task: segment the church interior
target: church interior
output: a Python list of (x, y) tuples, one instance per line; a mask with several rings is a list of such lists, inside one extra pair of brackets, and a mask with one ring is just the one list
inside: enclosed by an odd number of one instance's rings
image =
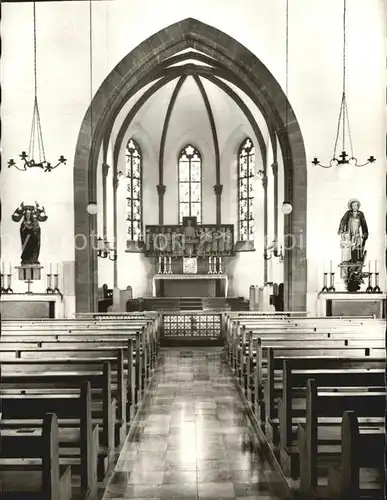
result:
[(6, 500), (111, 500), (115, 499), (202, 500), (378, 500), (385, 497), (385, 445), (387, 118), (387, 0), (196, 0), (191, 2), (115, 0), (2, 0), (2, 180), (1, 185), (0, 498)]

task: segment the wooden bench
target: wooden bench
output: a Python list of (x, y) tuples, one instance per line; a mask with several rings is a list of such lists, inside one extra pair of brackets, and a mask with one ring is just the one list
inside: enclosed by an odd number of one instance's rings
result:
[[(71, 358), (55, 357), (42, 357), (35, 359), (2, 360), (3, 389), (10, 388), (16, 389), (41, 386), (50, 389), (70, 388), (78, 385), (80, 379), (89, 380), (92, 386), (93, 398), (103, 402), (103, 422), (101, 426), (103, 430), (102, 443), (109, 449), (114, 446), (109, 439), (108, 429), (113, 425), (115, 431), (115, 446), (123, 444), (127, 430), (127, 419), (126, 415), (127, 405), (127, 376), (125, 376), (123, 358), (123, 349), (118, 349), (114, 357), (106, 357), (102, 356), (90, 358), (75, 357)], [(116, 418), (115, 422), (110, 423), (108, 419), (110, 414), (109, 410), (114, 399), (116, 403)], [(103, 398), (103, 394), (110, 391), (112, 401)]]
[[(344, 359), (322, 357), (313, 359), (312, 364), (310, 359), (288, 359), (283, 361), (282, 381), (276, 382), (275, 392), (280, 396), (273, 399), (277, 404), (277, 417), (267, 421), (268, 435), (272, 437), (274, 444), (278, 444), (281, 463), (286, 474), (295, 477), (299, 477), (299, 459), (297, 443), (297, 425), (306, 421), (305, 391), (308, 379), (313, 377), (322, 391), (340, 392), (352, 390), (359, 391), (366, 387), (369, 392), (379, 392), (384, 390), (384, 361), (377, 359)], [(339, 418), (325, 424), (329, 427), (331, 425), (337, 426)]]
[(97, 350), (104, 349), (121, 348), (125, 349), (126, 357), (127, 360), (131, 359), (131, 363), (134, 367), (134, 375), (128, 371), (128, 376), (131, 381), (131, 387), (133, 391), (133, 397), (128, 398), (129, 403), (138, 404), (149, 382), (149, 379), (156, 365), (156, 359), (157, 353), (153, 350), (149, 353), (148, 349), (143, 349), (144, 342), (138, 333), (134, 342), (133, 338), (110, 338), (94, 340), (89, 340), (86, 338), (72, 337), (71, 340), (43, 341), (38, 340), (32, 341), (25, 341), (21, 340), (17, 342), (13, 341), (9, 342), (5, 341), (0, 342), (0, 353), (13, 352), (17, 358), (21, 358), (21, 353), (27, 351), (36, 352), (60, 350), (67, 351), (75, 349), (79, 351), (88, 350)]
[[(1, 498), (6, 500), (9, 494), (12, 498), (28, 495), (37, 495), (46, 500), (71, 500), (72, 495), (71, 478), (71, 466), (60, 466), (59, 451), (60, 434), (56, 415), (52, 413), (46, 413), (39, 429), (3, 430), (0, 424), (1, 437), (0, 456), (0, 472)], [(24, 466), (28, 461), (28, 467)]]
[[(315, 379), (310, 379), (307, 384), (306, 395), (306, 423), (298, 423), (298, 445), (300, 456), (300, 491), (303, 496), (315, 495), (320, 496), (326, 492), (329, 464), (339, 464), (341, 459), (341, 442), (340, 427), (338, 427), (339, 432), (331, 432), (323, 437), (319, 436), (319, 419), (324, 418), (339, 417), (350, 408), (359, 417), (374, 417), (384, 419), (385, 415), (386, 392), (319, 392)], [(376, 448), (375, 453), (380, 457), (380, 449)], [(380, 469), (384, 467), (383, 460), (380, 464)]]
[(341, 454), (339, 464), (330, 465), (328, 471), (328, 485), (327, 492), (330, 499), (335, 500), (359, 500), (367, 496), (371, 498), (382, 498), (385, 485), (385, 427), (367, 428), (360, 426), (354, 410), (344, 411), (341, 427)]
[(312, 347), (308, 347), (305, 340), (302, 348), (273, 347), (270, 346), (270, 341), (265, 345), (262, 346), (260, 339), (254, 339), (248, 343), (250, 353), (248, 357), (240, 362), (235, 369), (236, 376), (244, 390), (247, 398), (254, 406), (254, 410), (258, 418), (262, 421), (277, 418), (274, 405), (275, 391), (274, 393), (276, 372), (282, 370), (284, 359), (293, 358), (311, 359), (312, 363), (317, 359), (331, 357), (335, 358), (339, 357), (346, 358), (375, 358), (380, 360), (385, 358), (385, 350), (380, 348), (363, 348), (345, 347), (341, 349), (326, 346), (320, 347), (317, 341)]
[[(97, 456), (99, 448), (99, 426), (92, 423), (92, 406), (90, 382), (84, 382), (80, 390), (67, 394), (56, 393), (44, 394), (40, 391), (31, 391), (24, 394), (14, 394), (2, 395), (2, 417), (0, 423), (5, 450), (11, 451), (3, 439), (3, 435), (6, 436), (6, 430), (35, 429), (41, 427), (42, 417), (47, 411), (57, 414), (60, 431), (59, 438), (59, 457), (60, 465), (71, 466), (72, 475), (80, 475), (80, 480), (82, 496), (95, 495), (97, 486)], [(2, 463), (2, 470), (6, 471), (13, 468), (13, 461), (9, 462), (9, 457), (5, 457), (6, 461)], [(34, 469), (36, 465), (33, 461), (30, 466)], [(19, 453), (16, 447), (13, 453)]]
[(253, 329), (247, 330), (244, 326), (238, 332), (234, 332), (228, 339), (226, 345), (227, 355), (230, 363), (235, 365), (240, 355), (240, 350), (246, 349), (248, 339), (252, 336), (255, 338), (278, 340), (284, 340), (296, 342), (302, 340), (302, 344), (304, 341), (323, 340), (333, 340), (344, 342), (345, 346), (352, 345), (350, 346), (364, 345), (367, 341), (371, 341), (380, 347), (384, 347), (385, 337), (384, 329), (378, 328), (367, 332), (367, 336), (363, 330), (343, 329), (318, 331), (307, 329), (301, 329), (297, 330), (293, 329), (287, 331), (279, 328), (273, 330), (257, 329)]

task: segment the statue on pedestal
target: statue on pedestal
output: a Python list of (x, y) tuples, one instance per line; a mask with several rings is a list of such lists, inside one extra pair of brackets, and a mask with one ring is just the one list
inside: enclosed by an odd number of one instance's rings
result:
[(198, 242), (196, 227), (196, 217), (183, 217), (183, 224), (184, 230), (183, 234), (184, 236), (185, 250), (185, 254), (191, 256), (195, 253), (196, 246)]
[(35, 202), (35, 206), (31, 205), (26, 205), (22, 202), (12, 215), (12, 220), (16, 222), (22, 221), (20, 226), (21, 248), (22, 246), (21, 263), (22, 266), (29, 265), (40, 265), (39, 258), (41, 239), (41, 231), (39, 222), (45, 222), (47, 218), (44, 207)]
[(340, 243), (342, 254), (342, 261), (340, 265), (341, 269), (341, 276), (345, 281), (347, 285), (347, 290), (354, 293), (360, 289), (360, 285), (364, 282), (363, 278), (367, 276), (367, 273), (363, 273), (364, 262), (366, 254), (365, 248), (365, 244), (368, 238), (368, 228), (364, 213), (360, 209), (361, 205), (359, 199), (351, 199), (348, 203), (348, 209), (343, 216), (340, 222), (338, 233), (341, 239)]

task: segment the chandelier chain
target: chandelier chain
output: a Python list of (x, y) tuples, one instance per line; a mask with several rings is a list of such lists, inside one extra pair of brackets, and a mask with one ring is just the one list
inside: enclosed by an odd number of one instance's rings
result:
[(345, 96), (346, 90), (346, 50), (347, 46), (346, 31), (346, 23), (347, 9), (347, 5), (346, 0), (344, 0), (343, 19), (343, 93)]
[(91, 124), (91, 137), (92, 135), (93, 118), (92, 109), (93, 87), (93, 44), (92, 40), (93, 36), (92, 11), (92, 0), (89, 0), (89, 61), (90, 83), (90, 102)]
[(37, 46), (36, 25), (36, 3), (34, 0), (33, 5), (33, 26), (34, 46), (34, 90), (35, 102), (37, 99)]
[(343, 0), (343, 49), (342, 62), (343, 72), (342, 95), (340, 109), (333, 154), (333, 158), (336, 158), (337, 147), (339, 139), (340, 133), (340, 128), (342, 128), (342, 150), (345, 151), (345, 146), (346, 126), (347, 126), (351, 151), (351, 156), (353, 156), (352, 145), (352, 139), (350, 133), (347, 104), (346, 99), (346, 60), (347, 38), (346, 32), (347, 10), (347, 0)]
[[(20, 157), (23, 162), (22, 166), (18, 165), (12, 157), (8, 162), (8, 168), (13, 167), (20, 171), (25, 171), (29, 168), (39, 168), (44, 169), (45, 172), (50, 172), (61, 164), (66, 164), (66, 158), (62, 155), (58, 158), (58, 162), (55, 166), (46, 160), (40, 116), (38, 101), (38, 90), (37, 67), (37, 39), (36, 16), (36, 2), (33, 0), (33, 30), (34, 82), (34, 95), (33, 112), (29, 144), (28, 155), (25, 150), (21, 152)], [(35, 158), (35, 148), (37, 148), (37, 152), (39, 156)]]
[(285, 60), (286, 58), (285, 67), (286, 75), (285, 88), (286, 96), (288, 96), (288, 86), (289, 74), (288, 76), (289, 70), (289, 63), (288, 59), (289, 53), (289, 7), (288, 0), (286, 0), (286, 35), (285, 56)]
[(29, 149), (29, 157), (34, 159), (35, 151), (35, 143), (37, 143), (38, 153), (39, 157), (39, 161), (46, 161), (43, 139), (39, 108), (38, 103), (38, 94), (37, 71), (37, 40), (36, 17), (36, 3), (34, 0), (33, 5), (33, 39), (34, 61), (34, 102), (32, 123), (30, 140)]

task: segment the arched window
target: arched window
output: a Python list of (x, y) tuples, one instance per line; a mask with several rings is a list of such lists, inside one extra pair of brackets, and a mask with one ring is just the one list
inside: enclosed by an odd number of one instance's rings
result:
[(246, 138), (242, 143), (239, 149), (238, 156), (238, 223), (239, 241), (254, 241), (254, 185), (255, 163), (255, 148), (250, 138)]
[(201, 224), (202, 214), (202, 178), (202, 159), (198, 150), (191, 145), (187, 145), (181, 150), (178, 161), (178, 173), (179, 189), (178, 193), (179, 207), (179, 224), (183, 223), (183, 217), (188, 216), (197, 217), (197, 224)]
[(141, 150), (138, 144), (132, 139), (130, 139), (127, 144), (126, 151), (126, 172), (127, 200), (126, 218), (127, 232), (127, 239), (134, 241), (142, 240), (142, 157)]

